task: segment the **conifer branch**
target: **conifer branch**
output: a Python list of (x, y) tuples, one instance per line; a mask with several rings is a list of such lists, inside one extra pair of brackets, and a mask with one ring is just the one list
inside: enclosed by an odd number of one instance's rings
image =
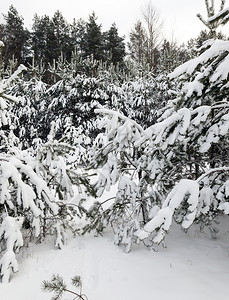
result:
[(62, 295), (63, 297), (64, 292), (67, 292), (76, 296), (74, 299), (88, 300), (87, 299), (89, 298), (84, 294), (82, 294), (82, 282), (80, 276), (77, 276), (73, 277), (71, 281), (74, 286), (80, 288), (80, 293), (78, 293), (67, 288), (67, 286), (64, 282), (63, 278), (58, 274), (57, 275), (53, 275), (51, 280), (50, 281), (44, 280), (42, 283), (42, 290), (46, 292), (54, 292), (55, 294), (56, 295), (52, 298), (55, 300), (61, 299)]

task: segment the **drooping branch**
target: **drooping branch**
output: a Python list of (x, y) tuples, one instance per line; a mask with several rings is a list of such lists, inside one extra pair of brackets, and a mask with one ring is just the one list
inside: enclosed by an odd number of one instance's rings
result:
[(196, 181), (198, 183), (199, 183), (205, 178), (209, 176), (214, 173), (216, 173), (229, 172), (229, 167), (221, 167), (219, 168), (214, 168), (209, 170), (200, 176)]

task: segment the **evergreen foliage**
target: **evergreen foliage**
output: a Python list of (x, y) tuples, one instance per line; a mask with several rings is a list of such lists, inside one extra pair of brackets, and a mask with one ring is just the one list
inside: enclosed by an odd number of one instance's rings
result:
[[(35, 62), (37, 64), (42, 61), (43, 61), (46, 67), (47, 67), (48, 63), (54, 59), (54, 57), (52, 51), (54, 37), (54, 33), (52, 32), (51, 23), (49, 16), (47, 16), (39, 17), (36, 13), (33, 20), (32, 31), (32, 45), (31, 49), (32, 49)], [(56, 48), (55, 46), (54, 49)]]
[[(28, 67), (31, 65), (42, 66), (43, 70), (41, 79), (50, 85), (55, 83), (52, 71), (50, 74), (50, 65), (52, 66), (61, 58), (70, 62), (73, 56), (77, 55), (79, 59), (86, 59), (93, 60), (97, 62), (102, 61), (108, 64), (114, 65), (128, 73), (129, 71), (129, 64), (126, 60), (126, 54), (124, 38), (119, 36), (118, 29), (114, 22), (108, 31), (102, 32), (102, 25), (97, 23), (97, 18), (94, 12), (89, 16), (87, 21), (82, 19), (76, 20), (74, 19), (72, 23), (68, 23), (60, 11), (56, 11), (52, 17), (47, 15), (39, 16), (35, 14), (33, 20), (31, 32), (24, 28), (23, 17), (20, 17), (15, 7), (11, 6), (9, 9), (8, 15), (4, 16), (7, 24), (0, 24), (0, 39), (5, 42), (7, 41), (3, 54), (4, 70), (8, 67), (10, 60), (15, 60), (14, 70), (22, 62)], [(130, 34), (130, 41), (128, 45), (130, 57), (138, 66), (141, 70), (151, 70), (168, 71), (164, 68), (159, 67), (162, 61), (166, 61), (167, 56), (160, 47), (159, 35), (161, 27), (160, 19), (155, 9), (150, 6), (145, 8), (143, 15), (144, 21), (138, 21)], [(172, 61), (169, 54), (168, 60)], [(164, 57), (159, 61), (160, 56)], [(164, 64), (170, 64), (169, 62)]]
[[(55, 139), (55, 124), (53, 123), (46, 142), (33, 138), (33, 132), (29, 137), (33, 142), (33, 147), (21, 151), (20, 140), (15, 137), (11, 123), (12, 119), (19, 120), (16, 116), (11, 119), (11, 115), (7, 109), (9, 102), (16, 102), (19, 100), (13, 96), (6, 93), (6, 92), (25, 68), (22, 64), (17, 71), (6, 80), (2, 81), (0, 86), (1, 112), (1, 147), (0, 164), (1, 177), (0, 184), (1, 188), (0, 207), (0, 219), (1, 223), (0, 230), (0, 251), (1, 255), (0, 264), (0, 275), (2, 282), (8, 282), (12, 272), (16, 272), (18, 268), (16, 256), (22, 246), (35, 239), (40, 242), (49, 234), (54, 235), (54, 243), (57, 248), (62, 248), (67, 236), (66, 229), (70, 229), (74, 234), (78, 231), (75, 222), (76, 215), (80, 216), (81, 212), (77, 204), (73, 207), (69, 202), (69, 198), (73, 198), (76, 194), (73, 190), (73, 185), (79, 187), (78, 194), (86, 194), (90, 186), (87, 176), (78, 171), (73, 158), (74, 148), (63, 141), (59, 141)], [(27, 102), (27, 116), (35, 122), (34, 111)], [(26, 130), (25, 126), (22, 130)]]
[(131, 58), (139, 64), (144, 64), (145, 60), (144, 50), (146, 42), (146, 33), (141, 21), (139, 21), (134, 25), (134, 29), (131, 31), (130, 36), (130, 42), (128, 43), (128, 47), (129, 49)]
[(80, 276), (74, 276), (71, 280), (72, 285), (75, 287), (80, 289), (79, 293), (73, 291), (67, 288), (67, 286), (61, 276), (57, 274), (58, 275), (53, 275), (51, 280), (49, 281), (44, 280), (42, 283), (42, 289), (46, 292), (54, 292), (55, 294), (55, 296), (51, 299), (55, 299), (56, 300), (61, 299), (64, 293), (69, 293), (73, 295), (74, 299), (84, 300), (88, 300), (88, 297), (84, 294), (82, 294), (82, 282)]
[(29, 59), (30, 55), (29, 45), (30, 35), (28, 30), (24, 28), (24, 24), (23, 17), (19, 15), (17, 10), (11, 5), (9, 8), (8, 14), (4, 16), (5, 22), (2, 26), (0, 34), (0, 39), (5, 45), (2, 55), (3, 55), (3, 61), (7, 64), (11, 58), (16, 59), (18, 64), (25, 63)]
[(122, 66), (124, 63), (124, 58), (126, 54), (125, 49), (124, 37), (119, 37), (118, 32), (118, 30), (115, 23), (114, 22), (108, 31), (104, 33), (104, 37), (105, 43), (104, 47), (105, 53), (105, 57), (108, 57), (108, 62), (109, 62), (115, 65), (119, 64)]
[[(161, 74), (159, 73), (167, 74), (171, 72), (178, 66), (186, 61), (191, 58), (188, 52), (188, 51), (187, 47), (183, 44), (184, 45), (179, 46), (174, 42), (169, 42), (168, 40), (164, 40), (159, 50), (159, 56), (157, 70), (158, 68), (158, 73)], [(194, 46), (191, 49), (193, 50)]]
[(119, 36), (117, 28), (114, 23), (107, 32), (102, 32), (102, 26), (97, 24), (97, 18), (94, 12), (89, 16), (88, 22), (82, 19), (74, 20), (71, 24), (67, 22), (60, 11), (56, 11), (52, 18), (47, 15), (39, 16), (35, 14), (33, 20), (31, 32), (24, 28), (24, 24), (23, 17), (20, 17), (15, 7), (10, 6), (8, 14), (4, 16), (5, 24), (0, 24), (0, 39), (7, 45), (4, 49), (2, 58), (4, 63), (3, 69), (6, 69), (12, 59), (16, 61), (15, 69), (20, 63), (24, 63), (27, 67), (32, 64), (38, 65), (42, 65), (45, 70), (42, 75), (42, 80), (49, 84), (53, 83), (53, 77), (49, 70), (50, 64), (52, 65), (61, 57), (70, 63), (73, 53), (77, 53), (78, 56), (83, 59), (88, 58), (98, 61), (102, 60), (109, 64), (120, 65), (123, 69), (124, 65), (125, 49), (124, 38)]
[(97, 18), (94, 12), (89, 16), (88, 22), (86, 24), (85, 43), (85, 56), (91, 56), (96, 60), (100, 60), (104, 59), (102, 50), (103, 46), (103, 40), (101, 28), (101, 25), (98, 25), (96, 21), (98, 19)]
[[(218, 214), (227, 213), (227, 204), (228, 194), (227, 190), (228, 180), (228, 131), (229, 127), (228, 118), (227, 88), (228, 82), (228, 68), (227, 63), (229, 46), (228, 41), (216, 40), (208, 40), (200, 49), (200, 55), (177, 68), (170, 76), (170, 78), (180, 77), (182, 88), (181, 96), (168, 105), (168, 111), (164, 113), (160, 122), (154, 126), (151, 143), (159, 145), (165, 150), (170, 150), (170, 157), (177, 157), (178, 153), (182, 159), (182, 168), (179, 173), (189, 179), (181, 179), (167, 196), (160, 209), (152, 220), (144, 226), (144, 230), (140, 230), (136, 235), (142, 239), (152, 236), (154, 242), (160, 243), (171, 226), (172, 218), (182, 224), (182, 228), (187, 228), (194, 222), (209, 225), (212, 233), (214, 232), (211, 222)], [(176, 160), (176, 169), (179, 164)], [(180, 151), (175, 153), (177, 147)]]
[[(168, 86), (165, 81), (159, 79), (154, 81), (153, 78), (140, 78), (139, 80), (122, 86), (122, 94), (117, 95), (117, 99), (123, 97), (126, 108), (125, 112), (126, 116), (120, 113), (102, 108), (96, 110), (97, 113), (101, 113), (105, 115), (99, 124), (100, 128), (105, 128), (105, 135), (102, 133), (98, 135), (95, 141), (95, 152), (91, 167), (94, 169), (99, 169), (99, 177), (96, 185), (97, 195), (100, 196), (105, 190), (109, 191), (112, 185), (117, 184), (117, 191), (115, 196), (103, 203), (95, 202), (88, 212), (87, 216), (89, 223), (85, 226), (84, 231), (93, 230), (97, 233), (101, 233), (108, 224), (112, 226), (115, 236), (115, 243), (124, 245), (125, 251), (129, 252), (133, 242), (137, 242), (134, 232), (141, 228), (142, 224), (146, 224), (150, 217), (151, 211), (156, 202), (160, 203), (161, 199), (155, 200), (154, 196), (158, 194), (152, 187), (155, 180), (155, 186), (159, 186), (161, 178), (158, 168), (164, 167), (155, 161), (150, 163), (149, 153), (151, 149), (135, 145), (144, 133), (144, 128), (154, 123), (157, 117), (157, 110), (165, 105), (167, 99), (171, 94), (167, 93)], [(155, 174), (150, 176), (152, 167), (158, 176), (157, 179)], [(157, 152), (163, 157), (161, 151)], [(138, 121), (142, 126), (137, 123)]]
[(215, 1), (213, 0), (211, 0), (211, 3), (209, 0), (205, 0), (205, 2), (207, 13), (207, 17), (206, 21), (200, 14), (197, 15), (199, 19), (203, 22), (203, 24), (207, 26), (210, 31), (210, 35), (214, 38), (216, 38), (217, 35), (216, 30), (220, 25), (224, 25), (228, 22), (229, 18), (229, 10), (228, 8), (224, 9), (225, 3), (226, 2), (225, 0), (221, 0), (221, 2), (218, 13), (216, 13), (215, 8)]
[(96, 185), (99, 193), (103, 193), (105, 189), (109, 190), (111, 186), (117, 184), (117, 190), (115, 198), (110, 200), (111, 204), (103, 210), (103, 203), (96, 203), (90, 212), (89, 217), (93, 219), (97, 214), (97, 222), (92, 221), (92, 229), (97, 229), (99, 233), (108, 223), (112, 226), (115, 236), (115, 243), (124, 245), (126, 252), (130, 250), (133, 242), (139, 243), (139, 239), (149, 246), (161, 242), (169, 230), (173, 220), (182, 225), (183, 229), (188, 229), (193, 223), (197, 223), (201, 226), (208, 225), (214, 236), (215, 231), (212, 221), (219, 215), (228, 213), (228, 133), (229, 126), (228, 117), (228, 46), (228, 41), (216, 40), (209, 40), (200, 49), (200, 54), (195, 58), (178, 67), (174, 72), (170, 74), (170, 79), (179, 78), (180, 86), (180, 93), (172, 92), (174, 97), (158, 110), (156, 119), (151, 126), (145, 129), (131, 119), (117, 112), (107, 110), (103, 108), (96, 111), (108, 116), (102, 124), (106, 129), (105, 136), (99, 136), (97, 150), (95, 154), (95, 166), (101, 170), (99, 178)]
[(77, 54), (82, 57), (84, 56), (86, 45), (85, 46), (86, 40), (85, 42), (86, 28), (86, 21), (85, 21), (82, 19), (76, 20), (74, 19), (72, 24), (70, 24), (70, 32), (71, 46)]

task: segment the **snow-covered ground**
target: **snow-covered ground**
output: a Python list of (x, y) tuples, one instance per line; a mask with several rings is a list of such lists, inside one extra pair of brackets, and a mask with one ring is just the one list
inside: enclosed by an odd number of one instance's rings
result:
[[(39, 300), (50, 299), (54, 294), (41, 292), (41, 283), (44, 279), (49, 280), (53, 274), (61, 274), (68, 284), (72, 276), (81, 275), (83, 283), (83, 292), (87, 295), (89, 300), (136, 300), (143, 299), (174, 300), (226, 300), (229, 296), (229, 287), (228, 283), (229, 273), (229, 246), (228, 217), (224, 217), (221, 231), (217, 240), (211, 240), (207, 228), (204, 233), (200, 234), (194, 230), (190, 233), (186, 234), (178, 228), (173, 228), (166, 240), (167, 248), (159, 248), (158, 252), (135, 246), (131, 253), (127, 254), (112, 243), (112, 234), (107, 232), (101, 237), (96, 238), (92, 236), (78, 237), (69, 240), (68, 244), (61, 250), (55, 250), (48, 241), (41, 245), (32, 245), (28, 248), (23, 250), (19, 273), (13, 275), (10, 284), (0, 284), (0, 300)], [(65, 294), (64, 299), (74, 299), (69, 295)]]

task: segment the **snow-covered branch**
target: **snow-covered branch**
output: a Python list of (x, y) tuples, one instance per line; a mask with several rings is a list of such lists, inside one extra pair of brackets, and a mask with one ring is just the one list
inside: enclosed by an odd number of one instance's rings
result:
[(225, 1), (226, 0), (221, 0), (221, 3), (220, 8), (218, 13), (215, 12), (214, 1), (215, 0), (211, 0), (211, 5), (209, 5), (209, 0), (205, 0), (205, 4), (206, 6), (208, 19), (206, 20), (199, 14), (197, 14), (197, 16), (200, 20), (205, 25), (214, 33), (218, 26), (223, 25), (227, 23), (229, 19), (229, 7), (224, 9)]
[(3, 221), (1, 225), (0, 226), (0, 239), (2, 239), (3, 238), (6, 242), (6, 249), (3, 255), (0, 260), (0, 274), (2, 282), (5, 283), (9, 282), (10, 276), (11, 276), (11, 272), (17, 272), (18, 270), (18, 264), (16, 258), (15, 253), (19, 248), (23, 246), (23, 239), (21, 231), (22, 224), (23, 222), (23, 218), (15, 218), (8, 216), (3, 220)]
[(3, 90), (4, 90), (12, 84), (12, 82), (16, 80), (22, 72), (27, 70), (27, 68), (23, 65), (21, 64), (13, 74), (7, 79), (5, 83), (1, 84), (0, 88)]
[(115, 120), (119, 119), (118, 118), (124, 121), (128, 121), (129, 122), (141, 132), (143, 132), (144, 131), (142, 127), (137, 123), (133, 120), (116, 111), (110, 110), (112, 109), (99, 108), (97, 109), (95, 109), (95, 113), (104, 114), (110, 115), (113, 116), (114, 121)]
[(145, 225), (143, 230), (138, 231), (136, 234), (140, 239), (144, 239), (148, 238), (151, 233), (157, 230), (157, 232), (153, 240), (156, 243), (160, 243), (169, 229), (172, 223), (172, 219), (175, 212), (181, 205), (185, 201), (188, 205), (187, 212), (183, 217), (182, 226), (187, 229), (193, 222), (195, 218), (197, 211), (198, 199), (199, 191), (199, 187), (198, 183), (192, 180), (182, 179), (172, 190), (167, 197), (162, 207), (154, 218)]
[(224, 25), (228, 22), (229, 18), (229, 7), (228, 7), (224, 9), (219, 10), (221, 11), (220, 12), (209, 18), (208, 18), (206, 23), (209, 24), (211, 24), (217, 22), (218, 26), (220, 25)]
[(209, 176), (214, 173), (220, 173), (229, 172), (229, 167), (220, 167), (218, 168), (210, 169), (200, 176), (196, 181), (198, 183), (199, 183), (205, 178)]
[[(204, 65), (208, 62), (211, 61), (210, 65), (209, 63), (209, 68), (204, 68), (203, 77), (205, 74), (205, 76), (209, 75), (210, 68), (214, 65), (214, 62), (218, 62), (217, 65), (218, 76), (215, 76), (215, 72), (213, 79), (210, 79), (214, 82), (219, 78), (223, 80), (227, 77), (229, 71), (228, 68), (228, 62), (227, 64), (228, 55), (221, 61), (218, 60), (219, 55), (225, 51), (229, 51), (229, 43), (228, 41), (218, 40), (210, 40), (206, 42), (205, 42), (202, 48), (206, 48), (207, 50), (205, 51), (197, 57), (193, 59), (188, 61), (175, 69), (169, 76), (170, 80), (171, 79), (178, 77), (182, 75), (191, 75), (198, 68), (196, 67)], [(215, 61), (212, 62), (213, 58)]]
[[(213, 199), (214, 183), (212, 188), (208, 184), (212, 175), (219, 174), (229, 173), (229, 167), (222, 167), (208, 170), (196, 180), (183, 179), (174, 187), (165, 200), (162, 207), (152, 219), (144, 227), (144, 228), (136, 232), (136, 235), (142, 240), (147, 238), (154, 233), (153, 242), (160, 243), (164, 238), (166, 234), (170, 229), (175, 212), (179, 211), (179, 209), (182, 209), (182, 222), (181, 224), (183, 228), (189, 228), (193, 223), (196, 217), (201, 214), (208, 214)], [(220, 192), (221, 196), (217, 195), (217, 198), (221, 197), (218, 204), (217, 209), (222, 211), (226, 214), (229, 214), (229, 203), (225, 202), (225, 198), (229, 197), (229, 180), (226, 180), (222, 185)]]

